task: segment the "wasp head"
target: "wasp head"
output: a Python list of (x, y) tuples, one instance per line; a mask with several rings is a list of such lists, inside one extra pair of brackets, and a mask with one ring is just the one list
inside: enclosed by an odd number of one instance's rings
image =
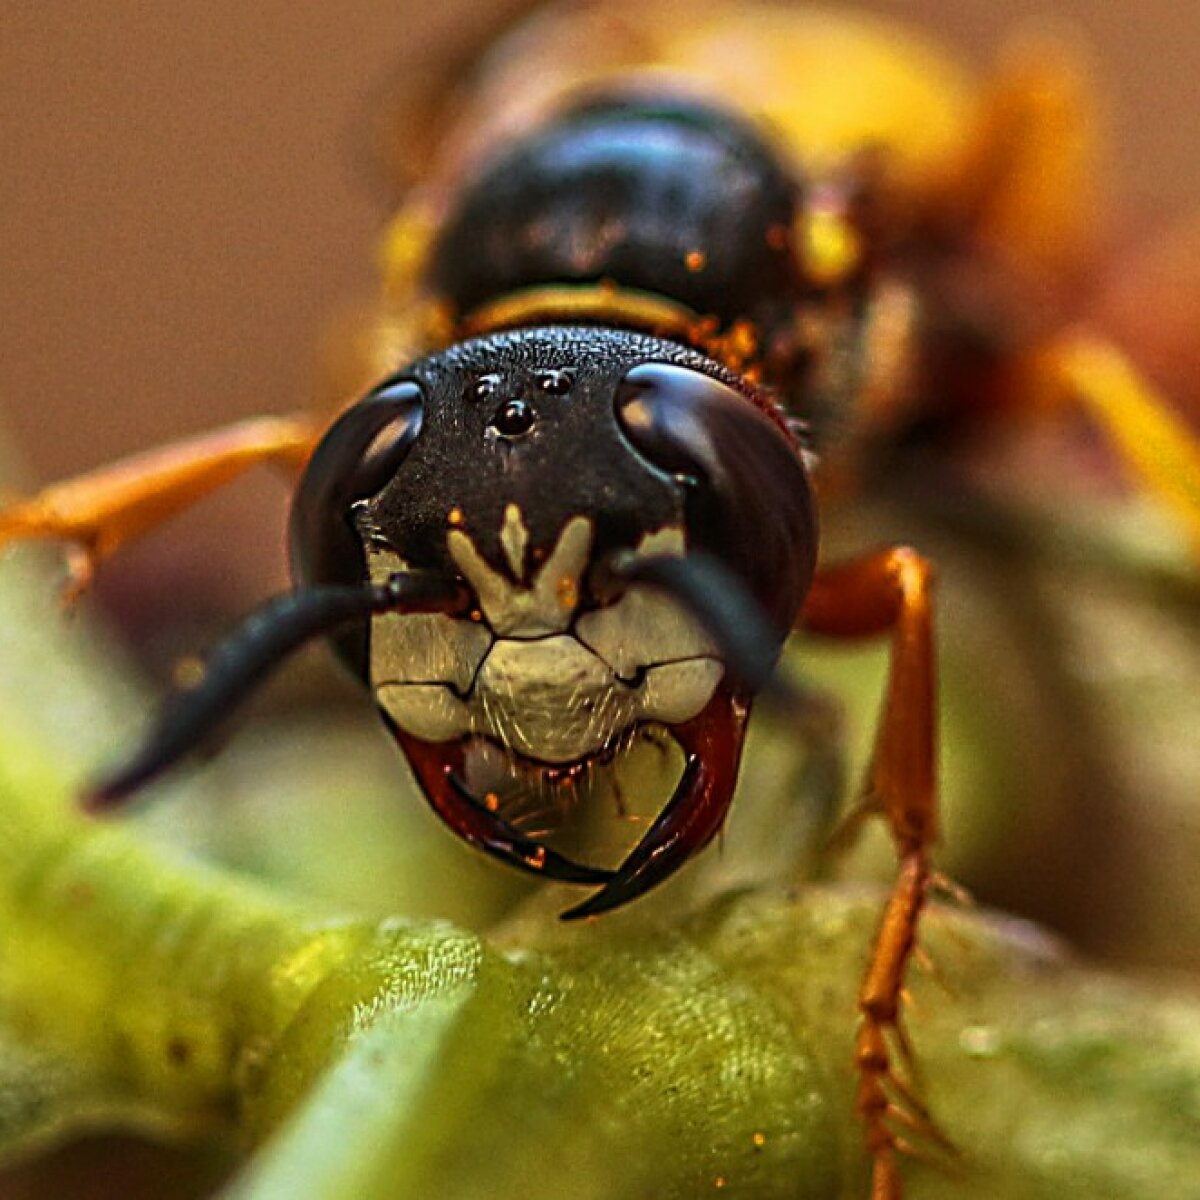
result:
[[(436, 809), (463, 835), (525, 868), (596, 883), (604, 874), (580, 867), (587, 877), (547, 869), (543, 848), (521, 842), (472, 793), (463, 778), (472, 745), (500, 746), (523, 771), (560, 772), (615, 752), (631, 729), (662, 726), (677, 736), (688, 766), (663, 814), (675, 853), (655, 852), (653, 878), (637, 873), (636, 895), (716, 833), (732, 792), (752, 685), (728, 653), (749, 623), (774, 656), (791, 628), (812, 576), (817, 541), (807, 476), (796, 446), (753, 387), (695, 351), (641, 334), (586, 327), (552, 327), (499, 334), (463, 343), (411, 365), (344, 414), (317, 449), (301, 485), (292, 520), (296, 570), (304, 583), (382, 581), (399, 573), (431, 573), (463, 580), (469, 600), (461, 613), (384, 613), (338, 648), (367, 682)], [(607, 881), (602, 908), (628, 898), (629, 879), (618, 896)]]

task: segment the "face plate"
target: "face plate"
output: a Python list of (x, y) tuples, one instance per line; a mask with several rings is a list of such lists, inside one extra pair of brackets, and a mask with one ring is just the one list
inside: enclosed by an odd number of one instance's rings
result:
[(421, 428), (393, 479), (377, 494), (354, 505), (353, 518), (373, 581), (407, 568), (454, 574), (466, 579), (478, 601), (472, 617), (388, 614), (372, 622), (366, 668), (376, 701), (400, 729), (431, 742), (481, 735), (530, 760), (559, 766), (605, 752), (628, 729), (646, 721), (673, 724), (693, 718), (710, 699), (724, 672), (712, 643), (695, 619), (667, 595), (644, 586), (614, 587), (603, 566), (616, 554), (683, 554), (687, 548), (685, 484), (635, 451), (620, 425), (614, 403), (617, 384), (628, 370), (648, 361), (674, 362), (736, 388), (738, 380), (687, 348), (641, 335), (563, 328), (479, 339), (414, 365), (408, 373), (426, 395)]
[[(644, 721), (674, 724), (693, 718), (708, 703), (724, 671), (709, 637), (675, 601), (646, 587), (631, 586), (609, 605), (578, 611), (593, 538), (592, 520), (577, 515), (569, 520), (545, 560), (525, 574), (523, 548), (529, 540), (519, 508), (509, 504), (503, 517), (508, 575), (487, 562), (464, 531), (448, 525), (448, 549), (479, 599), (478, 620), (438, 614), (387, 614), (374, 619), (370, 640), (370, 683), (378, 703), (400, 728), (427, 741), (441, 742), (473, 734), (485, 736), (525, 758), (550, 764), (570, 764), (606, 750), (629, 728)], [(683, 553), (683, 531), (676, 526), (643, 536), (633, 554)], [(383, 580), (406, 565), (398, 555), (367, 539), (367, 557), (372, 580)]]

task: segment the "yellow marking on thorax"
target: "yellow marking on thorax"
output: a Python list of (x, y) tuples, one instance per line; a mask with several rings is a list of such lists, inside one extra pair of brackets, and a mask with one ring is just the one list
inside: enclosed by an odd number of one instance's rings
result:
[(691, 309), (667, 298), (619, 286), (609, 280), (597, 283), (561, 284), (533, 287), (492, 300), (462, 317), (457, 327), (462, 336), (475, 336), (505, 329), (557, 322), (595, 322), (605, 324), (629, 325), (661, 336), (687, 337), (699, 318)]
[(842, 213), (827, 208), (815, 207), (803, 210), (798, 217), (797, 251), (805, 277), (818, 287), (832, 288), (845, 281), (861, 264), (863, 253), (862, 238)]
[(686, 306), (662, 296), (620, 286), (606, 279), (598, 283), (553, 285), (530, 288), (498, 298), (472, 311), (458, 322), (456, 335), (463, 338), (540, 324), (592, 324), (633, 329), (690, 345), (738, 374), (748, 374), (758, 368), (761, 343), (757, 327), (749, 319), (740, 319), (725, 327), (715, 316), (702, 316)]

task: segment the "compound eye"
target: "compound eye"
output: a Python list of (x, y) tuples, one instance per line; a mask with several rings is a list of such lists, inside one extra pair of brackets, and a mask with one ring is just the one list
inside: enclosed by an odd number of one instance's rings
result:
[[(371, 497), (383, 489), (399, 469), (419, 431), (423, 409), (423, 397), (420, 387), (412, 381), (403, 380), (386, 384), (368, 395), (356, 408), (361, 413), (355, 422), (364, 433), (373, 429), (370, 439), (360, 452), (358, 462), (347, 467), (347, 486), (355, 500)], [(347, 454), (353, 454), (352, 442), (346, 445)]]
[(684, 491), (689, 546), (706, 551), (738, 575), (781, 631), (789, 629), (811, 581), (816, 551), (815, 514), (808, 477), (800, 455), (781, 427), (752, 399), (717, 378), (688, 367), (662, 362), (636, 365), (620, 380), (615, 393), (615, 417), (632, 448), (646, 461), (678, 482)]
[(291, 517), (291, 542), (294, 568), (299, 579), (309, 583), (348, 582), (363, 577), (361, 550), (350, 520), (351, 505), (380, 493), (395, 475), (420, 432), (425, 401), (420, 385), (410, 380), (393, 380), (385, 383), (342, 414), (322, 439), (310, 460), (296, 494)]
[(532, 405), (519, 397), (505, 402), (497, 409), (490, 426), (502, 437), (509, 439), (518, 438), (530, 432), (536, 421), (536, 415)]
[(712, 414), (750, 407), (749, 401), (723, 382), (696, 370), (667, 363), (645, 363), (631, 369), (620, 382), (616, 394), (616, 410), (619, 423), (636, 449), (666, 473), (696, 481), (720, 469)]

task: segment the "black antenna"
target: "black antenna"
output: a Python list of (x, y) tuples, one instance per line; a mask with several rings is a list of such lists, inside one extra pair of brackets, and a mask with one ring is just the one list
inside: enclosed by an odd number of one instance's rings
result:
[(210, 653), (197, 684), (176, 690), (166, 701), (158, 721), (132, 758), (83, 796), (82, 805), (96, 813), (118, 806), (189, 753), (290, 654), (307, 642), (386, 611), (431, 612), (458, 610), (468, 599), (462, 583), (445, 576), (399, 572), (380, 585), (303, 587), (272, 599), (251, 614)]

